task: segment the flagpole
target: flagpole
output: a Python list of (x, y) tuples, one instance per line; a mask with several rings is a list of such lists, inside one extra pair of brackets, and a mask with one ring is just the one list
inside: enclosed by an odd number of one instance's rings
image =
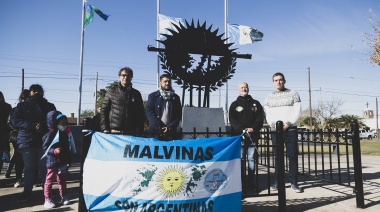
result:
[(82, 87), (82, 83), (83, 65), (83, 57), (84, 39), (84, 26), (85, 8), (85, 4), (86, 0), (83, 0), (82, 3), (82, 15), (81, 34), (81, 39), (80, 58), (80, 62), (79, 81), (79, 89), (78, 106), (77, 125), (80, 125), (81, 107), (81, 101)]
[[(225, 109), (225, 122), (228, 127), (228, 125), (229, 121), (227, 120), (229, 119), (228, 114), (228, 82), (227, 80), (225, 86), (226, 92)], [(228, 4), (228, 0), (225, 0), (224, 3), (225, 4), (224, 6), (224, 10), (225, 16), (224, 14), (225, 34), (225, 38), (228, 38), (227, 20)], [(228, 39), (226, 42), (228, 43)]]
[[(159, 19), (158, 15), (160, 14), (160, 0), (157, 0), (157, 40), (156, 44), (157, 48), (160, 48), (160, 43), (157, 41), (160, 39), (159, 32)], [(159, 78), (160, 74), (159, 59), (159, 52), (157, 52), (157, 88), (159, 88)]]

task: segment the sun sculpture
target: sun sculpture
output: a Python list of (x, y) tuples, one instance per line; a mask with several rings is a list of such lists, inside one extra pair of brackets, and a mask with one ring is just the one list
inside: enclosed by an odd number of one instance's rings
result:
[(179, 25), (172, 23), (176, 30), (168, 29), (171, 34), (162, 34), (167, 40), (157, 40), (166, 47), (164, 48), (155, 48), (148, 45), (148, 51), (158, 51), (161, 64), (161, 69), (165, 70), (164, 72), (171, 75), (173, 81), (182, 87), (182, 105), (184, 105), (185, 93), (187, 89), (190, 93), (190, 106), (193, 106), (193, 90), (198, 91), (198, 107), (202, 107), (201, 100), (203, 90), (203, 107), (209, 107), (210, 92), (215, 91), (226, 83), (232, 77), (235, 72), (236, 58), (245, 58), (250, 59), (252, 55), (240, 55), (235, 52), (236, 49), (228, 49), (233, 43), (226, 43), (226, 39), (221, 38), (224, 34), (217, 35), (218, 29), (211, 31), (212, 26), (206, 29), (206, 21), (200, 26), (199, 20), (196, 26), (193, 20), (190, 25), (186, 20), (185, 27), (181, 22)]

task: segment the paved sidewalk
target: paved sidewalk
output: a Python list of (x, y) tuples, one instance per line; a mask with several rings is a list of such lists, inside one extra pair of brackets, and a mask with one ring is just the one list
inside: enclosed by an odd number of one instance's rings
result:
[[(380, 156), (363, 156), (362, 160), (364, 187), (365, 209), (356, 208), (356, 199), (352, 188), (333, 184), (325, 183), (321, 181), (306, 177), (300, 177), (300, 186), (304, 188), (304, 193), (295, 193), (287, 186), (286, 191), (287, 207), (287, 211), (315, 211), (320, 212), (324, 211), (328, 212), (355, 211), (376, 212), (380, 211)], [(16, 201), (23, 188), (13, 188), (14, 180), (14, 173), (10, 179), (3, 178), (5, 169), (8, 166), (5, 164), (0, 177), (0, 211), (24, 212), (35, 211), (77, 211), (78, 207), (79, 187), (79, 164), (74, 164), (70, 171), (68, 183), (68, 188), (72, 203), (67, 206), (60, 206), (50, 210), (43, 208), (43, 194), (41, 188), (35, 188), (33, 192), (33, 197), (28, 203), (17, 203)], [(278, 206), (278, 197), (274, 195), (272, 196), (264, 196), (247, 198), (242, 201), (242, 211), (244, 212), (261, 211), (259, 212), (279, 211)], [(54, 184), (53, 189), (58, 193), (58, 188)]]

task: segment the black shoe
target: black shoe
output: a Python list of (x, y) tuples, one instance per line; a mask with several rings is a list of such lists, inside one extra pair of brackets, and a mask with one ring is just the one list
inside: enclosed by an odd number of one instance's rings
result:
[(279, 190), (278, 189), (278, 185), (276, 181), (270, 188), (270, 190), (275, 191)]
[(17, 202), (27, 202), (31, 197), (31, 193), (22, 192), (21, 196), (18, 198)]
[(296, 184), (291, 184), (291, 188), (294, 192), (298, 193), (302, 193), (304, 191)]

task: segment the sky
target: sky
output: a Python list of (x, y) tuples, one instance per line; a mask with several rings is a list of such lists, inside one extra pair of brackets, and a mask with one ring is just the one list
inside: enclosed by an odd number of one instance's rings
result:
[[(263, 104), (267, 94), (274, 90), (271, 76), (276, 72), (282, 72), (286, 78), (286, 87), (297, 91), (301, 98), (303, 111), (309, 108), (309, 86), (308, 75), (310, 67), (310, 90), (312, 107), (317, 107), (320, 101), (327, 102), (343, 101), (339, 115), (346, 114), (361, 116), (368, 104), (370, 109), (376, 110), (376, 99), (379, 95), (380, 87), (378, 81), (380, 74), (380, 67), (370, 63), (368, 54), (371, 49), (365, 42), (364, 32), (373, 33), (370, 21), (370, 9), (380, 18), (380, 2), (372, 0), (289, 0), (285, 1), (277, 0), (229, 0), (227, 20), (229, 24), (238, 24), (256, 28), (264, 34), (263, 40), (252, 44), (234, 46), (238, 54), (251, 54), (253, 59), (237, 59), (236, 72), (228, 84), (228, 98), (226, 98), (226, 86), (211, 94), (210, 107), (226, 109), (238, 95), (237, 87), (240, 82), (248, 82), (250, 89), (250, 95)], [(45, 98), (56, 105), (57, 109), (67, 115), (71, 113), (77, 116), (79, 105), (79, 90), (82, 8), (82, 0), (53, 1), (49, 0), (1, 0), (0, 5), (1, 10), (0, 17), (0, 90), (9, 104), (16, 106), (22, 86), (22, 68), (25, 74), (24, 85), (25, 89), (35, 83), (41, 84), (45, 91)], [(120, 68), (127, 66), (134, 70), (133, 87), (140, 91), (145, 101), (149, 94), (157, 89), (157, 53), (146, 50), (149, 45), (156, 46), (157, 32), (157, 0), (88, 0), (87, 2), (111, 16), (105, 21), (95, 14), (93, 22), (86, 27), (84, 37), (81, 110), (95, 110), (95, 90), (103, 89), (118, 78), (117, 74)], [(204, 23), (220, 34), (224, 33), (224, 0), (160, 0), (159, 12), (163, 15), (197, 21)], [(181, 96), (182, 90), (178, 85), (173, 85), (175, 91)]]

